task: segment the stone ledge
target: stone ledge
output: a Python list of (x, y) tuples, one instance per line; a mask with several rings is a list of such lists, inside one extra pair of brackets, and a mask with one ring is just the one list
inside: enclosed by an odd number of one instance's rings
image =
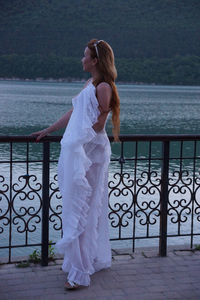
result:
[[(129, 260), (141, 257), (148, 258), (160, 257), (159, 256), (159, 251), (158, 247), (143, 247), (139, 248), (136, 248), (134, 252), (131, 251), (133, 250), (129, 248), (117, 249), (112, 249), (112, 255), (113, 261), (118, 261)], [(188, 245), (170, 245), (167, 249), (167, 256), (191, 256), (193, 255), (200, 256), (200, 250), (196, 250), (195, 248), (190, 249)], [(49, 266), (57, 264), (62, 264), (63, 256), (59, 254), (56, 253), (54, 261), (50, 261), (48, 265)], [(10, 264), (14, 263), (16, 264), (20, 262), (24, 262), (28, 261), (29, 257), (27, 256), (20, 256), (18, 257), (14, 257), (12, 262)], [(0, 256), (0, 265), (5, 264), (7, 264), (7, 258), (1, 258)], [(37, 265), (41, 265), (37, 263), (35, 264), (30, 262), (30, 266)]]

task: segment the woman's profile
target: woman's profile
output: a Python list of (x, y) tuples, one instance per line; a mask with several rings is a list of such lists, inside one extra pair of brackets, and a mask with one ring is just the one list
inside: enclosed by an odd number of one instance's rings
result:
[(114, 57), (112, 49), (106, 41), (93, 39), (86, 46), (82, 60), (83, 70), (91, 74), (91, 79), (89, 79), (80, 93), (72, 99), (73, 108), (69, 111), (60, 119), (50, 127), (32, 134), (36, 136), (37, 141), (48, 134), (61, 128), (66, 127), (65, 132), (61, 141), (61, 151), (58, 164), (58, 181), (63, 203), (62, 214), (62, 223), (63, 235), (62, 239), (58, 241), (56, 245), (59, 252), (64, 254), (64, 259), (62, 267), (63, 271), (68, 273), (67, 280), (64, 287), (68, 289), (73, 289), (79, 286), (90, 286), (90, 275), (100, 270), (111, 266), (111, 249), (109, 239), (108, 216), (108, 168), (111, 154), (110, 145), (105, 129), (106, 120), (110, 110), (112, 113), (113, 133), (115, 142), (118, 140), (119, 128), (119, 115), (120, 109), (119, 98), (115, 82), (117, 74), (114, 62)]

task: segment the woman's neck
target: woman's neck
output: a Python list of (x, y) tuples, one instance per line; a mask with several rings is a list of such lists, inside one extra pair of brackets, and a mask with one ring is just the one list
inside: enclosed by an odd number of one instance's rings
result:
[(91, 75), (92, 79), (93, 82), (99, 79), (100, 77), (101, 79), (101, 76), (99, 72), (95, 69), (96, 70), (91, 71)]

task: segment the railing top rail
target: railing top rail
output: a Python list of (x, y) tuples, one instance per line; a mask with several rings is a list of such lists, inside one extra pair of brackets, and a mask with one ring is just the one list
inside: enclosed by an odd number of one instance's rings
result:
[[(171, 134), (153, 134), (155, 135), (149, 134), (133, 134), (135, 135), (130, 134), (128, 135), (120, 135), (120, 141), (124, 142), (127, 141), (127, 142), (134, 141), (195, 141), (200, 140), (200, 133), (199, 135), (193, 134), (177, 134), (179, 135)], [(32, 136), (28, 135), (20, 136), (6, 136), (2, 135), (1, 137), (0, 135), (0, 143), (11, 142), (16, 142), (14, 143), (21, 142), (35, 142), (36, 138)], [(48, 136), (41, 139), (40, 142), (60, 142), (62, 136), (58, 136), (52, 135), (53, 136)], [(110, 141), (112, 142), (113, 140), (113, 136), (108, 136)]]

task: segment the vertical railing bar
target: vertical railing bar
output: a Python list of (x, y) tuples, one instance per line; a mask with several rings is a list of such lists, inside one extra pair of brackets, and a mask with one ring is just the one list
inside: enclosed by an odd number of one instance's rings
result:
[(149, 164), (148, 168), (149, 170), (149, 174), (151, 170), (151, 159), (152, 155), (151, 157), (152, 147), (152, 141), (149, 141), (149, 160), (148, 158)]
[[(150, 181), (151, 164), (151, 157), (152, 145), (152, 141), (149, 141), (149, 149), (148, 164), (148, 180)], [(147, 229), (146, 236), (148, 239), (149, 235), (149, 215), (147, 218)]]
[(160, 256), (166, 256), (167, 252), (167, 214), (168, 198), (168, 194), (169, 164), (169, 148), (170, 146), (169, 141), (164, 141), (163, 144), (163, 161), (161, 179), (161, 186), (160, 207), (160, 231), (159, 248), (159, 252)]
[(183, 152), (183, 141), (181, 141), (181, 145), (180, 154), (180, 174), (183, 175), (181, 174), (182, 170), (182, 166)]
[[(26, 180), (29, 180), (27, 176), (29, 173), (29, 167), (28, 163), (29, 159), (29, 142), (27, 142), (26, 145)], [(25, 235), (26, 235), (25, 238), (26, 246), (28, 243), (28, 228), (26, 228)]]
[(191, 215), (191, 235), (190, 244), (190, 248), (193, 248), (193, 237), (194, 227), (193, 229), (194, 223), (194, 219), (193, 221), (194, 215), (194, 209), (195, 193), (195, 181), (196, 165), (196, 152), (197, 144), (195, 140), (194, 143), (194, 151), (193, 168), (193, 178), (192, 195), (192, 200), (191, 198), (192, 202)]
[(123, 170), (124, 156), (124, 143), (122, 140), (121, 144), (121, 148), (120, 159), (120, 164), (121, 174), (123, 174)]
[(27, 142), (27, 149), (26, 153), (27, 151), (26, 156), (26, 175), (30, 174), (29, 173), (29, 162), (28, 164), (29, 160), (29, 142)]
[[(179, 175), (181, 180), (182, 178), (182, 171), (183, 171), (182, 169), (183, 165), (182, 167), (183, 161), (183, 141), (181, 141), (180, 157), (180, 164)], [(180, 215), (179, 213), (178, 215), (178, 235), (180, 235), (181, 220)]]
[(12, 150), (13, 152), (13, 145), (11, 141), (10, 144), (10, 200), (9, 205), (10, 203), (9, 210), (10, 225), (9, 230), (9, 263), (11, 262), (11, 258), (12, 252), (11, 254), (12, 248), (12, 244), (11, 246), (12, 240), (12, 205), (13, 207), (12, 198), (12, 163), (13, 155)]
[(41, 262), (42, 266), (47, 266), (48, 264), (48, 253), (49, 233), (49, 167), (50, 147), (49, 142), (43, 142), (43, 170), (42, 179), (43, 183), (42, 196), (42, 249)]
[[(124, 143), (122, 140), (121, 144), (120, 157), (120, 172), (121, 180), (123, 175), (123, 171), (124, 155)], [(121, 224), (122, 226), (122, 222), (120, 219), (119, 224), (119, 239), (121, 239), (121, 232), (122, 228)]]
[(133, 190), (134, 196), (134, 201), (133, 222), (133, 233), (132, 248), (132, 252), (134, 252), (135, 248), (135, 235), (136, 219), (136, 213), (137, 197), (137, 192), (136, 188), (137, 182), (136, 183), (137, 177), (137, 165), (138, 149), (138, 143), (136, 140), (135, 145), (135, 159), (134, 176), (134, 192)]

